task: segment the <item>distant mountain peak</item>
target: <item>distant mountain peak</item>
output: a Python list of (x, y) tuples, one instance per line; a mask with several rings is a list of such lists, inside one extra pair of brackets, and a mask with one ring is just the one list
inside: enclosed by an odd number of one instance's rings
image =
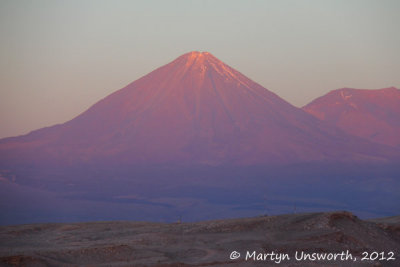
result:
[(349, 88), (347, 87), (333, 90), (328, 93), (331, 94), (341, 94), (341, 92), (348, 93), (354, 92), (360, 94), (381, 94), (381, 92), (397, 92), (397, 94), (400, 90), (400, 89), (397, 88), (393, 86), (390, 87), (378, 89), (363, 89)]
[(303, 108), (306, 112), (339, 128), (350, 134), (368, 139), (368, 140), (388, 145), (397, 146), (400, 144), (400, 122), (399, 118), (400, 112), (400, 89), (393, 87), (378, 89), (361, 89), (345, 88), (334, 90), (325, 95), (314, 100)]
[(392, 91), (395, 90), (399, 90), (399, 89), (393, 86), (390, 87), (381, 89), (382, 90), (388, 90)]

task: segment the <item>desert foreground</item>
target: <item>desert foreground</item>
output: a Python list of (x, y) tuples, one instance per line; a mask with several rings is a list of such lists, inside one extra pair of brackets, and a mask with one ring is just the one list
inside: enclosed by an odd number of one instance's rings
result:
[[(192, 223), (110, 222), (77, 223), (59, 224), (39, 224), (8, 226), (0, 227), (0, 266), (226, 266), (380, 266), (399, 266), (400, 236), (400, 217), (393, 217), (364, 221), (347, 212), (331, 212), (329, 213), (309, 213), (209, 221)], [(337, 255), (336, 260), (315, 260), (301, 258), (302, 255), (312, 255)]]

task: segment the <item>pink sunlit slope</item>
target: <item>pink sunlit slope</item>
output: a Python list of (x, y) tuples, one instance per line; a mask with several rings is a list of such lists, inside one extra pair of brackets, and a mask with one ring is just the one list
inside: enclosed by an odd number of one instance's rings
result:
[(368, 139), (368, 140), (392, 146), (400, 146), (400, 90), (393, 87), (389, 88), (374, 90), (352, 89), (347, 88), (335, 90), (313, 101), (304, 107), (303, 109), (314, 116), (338, 127), (350, 134)]
[(318, 119), (295, 107), (206, 52), (190, 52), (161, 67), (101, 100), (76, 118), (63, 124), (38, 130), (24, 136), (0, 140), (0, 157), (8, 161), (32, 160), (37, 161), (49, 159), (64, 162), (91, 162), (96, 161), (133, 164), (155, 163), (198, 164), (216, 165), (221, 164), (261, 164), (320, 161), (357, 161), (362, 160), (385, 161), (393, 157), (393, 151), (382, 146), (348, 135), (333, 127), (327, 126)]

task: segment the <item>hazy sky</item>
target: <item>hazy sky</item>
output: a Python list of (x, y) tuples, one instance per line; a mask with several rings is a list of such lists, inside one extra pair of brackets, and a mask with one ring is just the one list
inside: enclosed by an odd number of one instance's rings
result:
[(105, 96), (189, 51), (207, 51), (226, 63), (296, 106), (301, 106), (333, 89), (345, 87), (374, 89), (394, 86), (400, 89), (400, 1), (369, 0), (319, 1), (235, 1), (231, 0), (221, 1), (165, 1), (122, 1), (114, 0), (74, 1), (38, 0), (34, 1), (0, 0), (0, 137), (23, 134), (38, 128), (64, 122), (74, 117)]

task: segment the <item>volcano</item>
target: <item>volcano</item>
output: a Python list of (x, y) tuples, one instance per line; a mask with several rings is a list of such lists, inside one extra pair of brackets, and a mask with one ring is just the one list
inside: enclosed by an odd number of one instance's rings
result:
[(325, 95), (311, 102), (303, 108), (305, 111), (330, 124), (338, 127), (350, 134), (365, 138), (371, 141), (392, 146), (400, 146), (400, 90), (393, 87), (374, 90), (345, 88), (332, 91)]
[(345, 209), (369, 216), (392, 216), (398, 214), (399, 152), (396, 148), (351, 135), (331, 124), (295, 107), (206, 52), (190, 52), (163, 66), (106, 97), (75, 118), (65, 123), (37, 130), (25, 135), (0, 140), (0, 197), (1, 209), (0, 224), (50, 222), (111, 220), (174, 221), (182, 216), (189, 221), (251, 216), (268, 213), (293, 213), (293, 206), (303, 211)]
[(17, 162), (40, 163), (58, 162), (64, 164), (101, 162), (106, 163), (131, 164), (203, 164), (207, 165), (236, 164), (242, 165), (320, 161), (385, 161), (390, 159), (392, 151), (384, 147), (347, 134), (322, 122), (321, 120), (290, 104), (219, 60), (208, 52), (190, 52), (159, 68), (101, 100), (77, 117), (63, 124), (37, 130), (23, 136), (7, 138), (0, 141), (0, 158), (2, 162)]

